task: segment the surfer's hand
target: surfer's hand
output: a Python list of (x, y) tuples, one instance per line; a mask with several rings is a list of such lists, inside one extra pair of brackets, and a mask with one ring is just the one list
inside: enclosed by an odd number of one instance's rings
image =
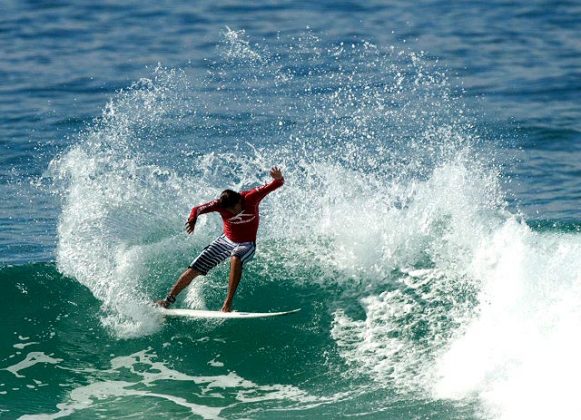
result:
[(195, 220), (188, 220), (185, 225), (186, 227), (186, 232), (189, 234), (193, 233), (195, 226)]
[(276, 180), (282, 179), (283, 177), (281, 170), (276, 166), (274, 166), (270, 171), (270, 176)]

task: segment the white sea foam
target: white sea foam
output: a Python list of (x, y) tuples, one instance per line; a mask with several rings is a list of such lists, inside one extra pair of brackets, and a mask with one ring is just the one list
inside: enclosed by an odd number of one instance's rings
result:
[(57, 365), (64, 360), (58, 358), (52, 357), (53, 355), (48, 355), (42, 352), (29, 352), (23, 360), (13, 365), (7, 367), (2, 369), (8, 371), (15, 375), (18, 378), (24, 378), (25, 376), (19, 372), (40, 363)]
[(576, 257), (581, 250), (581, 238), (577, 235), (542, 233), (533, 232), (522, 224), (508, 223), (498, 230), (488, 243), (482, 243), (475, 254), (471, 270), (482, 282), (478, 317), (466, 325), (438, 360), (438, 372), (440, 378), (435, 387), (436, 395), (449, 398), (460, 398), (476, 394), (485, 401), (494, 417), (511, 419), (522, 418), (538, 419), (551, 417), (574, 418), (577, 411), (573, 391), (581, 370), (577, 355), (581, 349), (581, 341), (575, 331), (581, 320), (581, 264)]
[[(375, 235), (387, 238), (381, 245), (389, 251), (374, 256), (375, 260), (387, 259), (378, 266), (398, 268), (403, 272), (385, 291), (365, 293), (359, 301), (365, 312), (365, 319), (352, 318), (340, 309), (336, 310), (332, 333), (342, 355), (354, 370), (370, 376), (379, 384), (388, 384), (404, 392), (432, 391), (437, 398), (462, 400), (476, 398), (482, 401), (487, 410), (483, 415), (495, 418), (549, 418), (558, 413), (558, 418), (574, 418), (576, 414), (573, 391), (581, 370), (577, 356), (581, 343), (575, 332), (581, 321), (581, 265), (576, 257), (581, 250), (581, 239), (578, 234), (537, 233), (489, 199), (498, 191), (493, 178), (477, 178), (471, 169), (456, 165), (438, 168), (427, 182), (416, 185), (414, 198), (407, 208), (392, 211), (384, 233), (379, 222), (372, 227)], [(353, 254), (373, 249), (364, 241), (344, 241), (341, 248)], [(433, 264), (429, 269), (405, 269), (422, 260), (422, 253)], [(376, 266), (366, 265), (369, 275)], [(355, 258), (350, 264), (366, 260)], [(359, 222), (359, 229), (364, 229), (365, 223)]]
[[(363, 289), (360, 303), (365, 312), (365, 319), (353, 319), (340, 309), (336, 310), (332, 333), (343, 356), (355, 369), (364, 372), (373, 372), (371, 376), (379, 383), (388, 383), (403, 391), (418, 391), (432, 380), (431, 367), (441, 346), (445, 345), (451, 334), (466, 318), (471, 319), (479, 282), (468, 271), (474, 248), (500, 225), (506, 214), (500, 205), (486, 197), (495, 197), (499, 187), (492, 176), (467, 168), (466, 163), (459, 160), (437, 168), (428, 180), (412, 184), (407, 205), (400, 208), (391, 207), (387, 215), (373, 223), (374, 236), (384, 240), (358, 243), (344, 241), (342, 247), (349, 247), (362, 253), (381, 247), (381, 252), (374, 255), (374, 263), (367, 266), (367, 271), (357, 268), (358, 273), (365, 273), (367, 291)], [(416, 269), (423, 264), (426, 268)]]
[[(201, 376), (189, 375), (167, 366), (164, 362), (157, 360), (157, 355), (149, 350), (143, 350), (127, 356), (121, 356), (111, 359), (111, 369), (91, 370), (92, 376), (104, 378), (76, 388), (69, 393), (64, 401), (56, 405), (58, 412), (51, 414), (37, 414), (20, 418), (38, 418), (53, 419), (69, 416), (73, 414), (82, 415), (93, 410), (99, 410), (99, 405), (106, 403), (108, 407), (121, 401), (126, 397), (136, 397), (167, 402), (189, 411), (194, 415), (207, 419), (223, 419), (222, 412), (231, 408), (250, 403), (272, 401), (300, 402), (302, 407), (317, 406), (331, 400), (311, 395), (297, 387), (277, 384), (261, 385), (252, 382), (231, 371), (223, 375)], [(189, 398), (172, 394), (162, 385), (168, 381), (189, 382), (199, 390)], [(201, 397), (208, 400), (217, 399), (221, 406), (199, 404), (196, 400)], [(131, 374), (133, 381), (121, 380)], [(228, 405), (224, 403), (225, 399), (229, 401)]]

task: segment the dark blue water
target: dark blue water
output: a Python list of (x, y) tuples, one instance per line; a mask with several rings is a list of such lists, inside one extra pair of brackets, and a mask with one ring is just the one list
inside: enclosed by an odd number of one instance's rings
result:
[[(437, 1), (403, 2), (172, 2), (3, 2), (0, 21), (0, 275), (4, 292), (2, 338), (9, 345), (0, 355), (0, 413), (8, 418), (33, 415), (130, 417), (137, 410), (166, 417), (297, 417), (367, 415), (382, 418), (575, 418), (574, 383), (581, 373), (577, 355), (581, 344), (573, 332), (581, 319), (580, 227), (581, 87), (581, 5), (578, 1), (455, 3)], [(237, 299), (242, 310), (304, 309), (296, 319), (238, 326), (163, 323), (144, 303), (163, 294), (192, 256), (220, 231), (212, 217), (193, 239), (179, 231), (191, 206), (211, 198), (226, 186), (246, 189), (263, 181), (269, 165), (281, 164), (287, 175), (287, 186), (265, 205), (260, 249)], [(190, 289), (181, 306), (214, 308), (223, 299), (225, 267)]]

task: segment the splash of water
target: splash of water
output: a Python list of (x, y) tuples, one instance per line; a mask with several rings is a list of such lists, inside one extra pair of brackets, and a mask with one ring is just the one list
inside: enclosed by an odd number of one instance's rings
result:
[[(565, 326), (577, 322), (579, 295), (578, 239), (535, 234), (506, 209), (498, 171), (490, 162), (494, 156), (481, 152), (482, 141), (457, 92), (444, 73), (420, 54), (394, 48), (384, 49), (367, 42), (328, 44), (310, 33), (272, 45), (251, 45), (240, 31), (228, 30), (205, 79), (192, 80), (180, 72), (157, 67), (152, 77), (118, 93), (106, 107), (102, 117), (80, 136), (76, 145), (52, 163), (51, 175), (63, 201), (57, 258), (59, 270), (86, 285), (103, 304), (103, 321), (118, 337), (138, 336), (156, 331), (161, 322), (145, 304), (169, 286), (168, 273), (178, 274), (193, 252), (211, 240), (220, 228), (216, 218), (203, 218), (191, 240), (179, 231), (191, 206), (215, 197), (222, 188), (244, 189), (262, 183), (271, 164), (283, 165), (287, 184), (264, 202), (259, 248), (251, 273), (267, 280), (283, 269), (287, 279), (340, 289), (336, 302), (330, 304), (334, 320), (329, 329), (341, 355), (354, 375), (368, 375), (378, 387), (388, 384), (401, 392), (432, 392), (439, 398), (469, 398), (475, 394), (490, 404), (493, 413), (527, 412), (518, 393), (531, 367), (559, 354), (570, 364), (571, 341), (565, 327), (553, 329), (560, 318)], [(202, 307), (211, 277), (189, 292), (188, 303)], [(529, 298), (537, 311), (549, 314), (530, 317)], [(546, 378), (554, 379), (554, 372), (544, 371)]]
[[(101, 118), (79, 136), (79, 143), (50, 165), (55, 187), (63, 195), (63, 210), (59, 226), (58, 269), (86, 284), (103, 303), (106, 323), (123, 336), (155, 330), (159, 319), (146, 325), (151, 313), (142, 308), (152, 290), (144, 280), (159, 279), (165, 269), (154, 261), (174, 261), (188, 249), (187, 239), (177, 233), (180, 222), (193, 202), (209, 200), (225, 185), (241, 189), (263, 181), (265, 170), (273, 163), (284, 164), (290, 185), (267, 205), (272, 216), (264, 218), (263, 237), (301, 242), (312, 226), (318, 226), (313, 243), (321, 244), (309, 252), (334, 262), (335, 268), (362, 269), (369, 263), (360, 259), (365, 249), (330, 253), (329, 240), (340, 244), (351, 239), (353, 223), (368, 223), (379, 215), (385, 216), (396, 205), (404, 206), (413, 193), (415, 178), (430, 176), (427, 168), (442, 164), (465, 139), (451, 128), (456, 122), (448, 117), (453, 101), (444, 74), (425, 72), (422, 61), (413, 53), (382, 52), (368, 42), (346, 46), (342, 44), (323, 49), (314, 37), (308, 37), (284, 58), (281, 50), (266, 60), (267, 52), (252, 50), (241, 34), (229, 29), (222, 47), (224, 60), (213, 63), (208, 79), (197, 82), (210, 92), (200, 106), (190, 82), (182, 72), (157, 67), (151, 79), (143, 79), (115, 96), (106, 107)], [(225, 144), (214, 144), (234, 127), (222, 122), (231, 118), (240, 138)], [(180, 127), (198, 126), (200, 136), (191, 138), (179, 134)], [(382, 233), (378, 229), (362, 230), (360, 242)], [(351, 216), (354, 206), (361, 206), (360, 219)], [(283, 210), (288, 202), (294, 202), (293, 215)], [(212, 237), (202, 228), (199, 243)], [(302, 245), (288, 248), (290, 252), (302, 253)], [(442, 106), (424, 107), (425, 100)], [(448, 130), (446, 140), (438, 136)]]

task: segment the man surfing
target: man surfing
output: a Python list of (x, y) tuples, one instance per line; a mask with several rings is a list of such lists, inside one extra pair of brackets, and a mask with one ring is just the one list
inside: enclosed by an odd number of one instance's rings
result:
[(259, 224), (259, 203), (268, 194), (284, 184), (284, 180), (281, 170), (275, 166), (270, 170), (270, 174), (273, 179), (270, 183), (239, 193), (232, 190), (224, 190), (218, 199), (206, 203), (193, 208), (186, 224), (186, 230), (188, 234), (193, 233), (198, 216), (202, 214), (213, 212), (219, 212), (224, 223), (223, 234), (206, 247), (182, 274), (174, 285), (165, 299), (155, 303), (167, 309), (175, 301), (178, 294), (198, 276), (207, 274), (210, 270), (229, 257), (230, 261), (230, 272), (227, 296), (221, 309), (222, 312), (230, 312), (232, 308), (232, 302), (242, 274), (243, 265), (251, 259), (254, 255), (256, 247), (255, 243)]

